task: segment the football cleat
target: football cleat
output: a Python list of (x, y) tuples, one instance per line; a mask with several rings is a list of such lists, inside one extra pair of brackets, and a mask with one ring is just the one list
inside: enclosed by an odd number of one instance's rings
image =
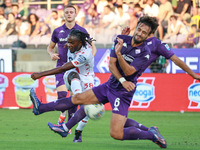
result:
[(37, 97), (33, 88), (30, 90), (30, 98), (33, 104), (33, 112), (36, 116), (37, 115), (41, 114), (39, 110), (39, 105), (40, 107), (41, 103)]
[(150, 127), (149, 132), (153, 133), (154, 137), (153, 135), (153, 140), (151, 140), (162, 148), (167, 148), (167, 144), (166, 141), (163, 137), (159, 132), (158, 128), (156, 127)]
[(82, 141), (82, 131), (78, 130), (75, 130), (75, 136), (73, 140), (74, 143), (81, 143)]
[(56, 133), (57, 133), (63, 137), (67, 137), (68, 133), (68, 132), (65, 131), (63, 127), (63, 126), (50, 123), (49, 121), (48, 124), (48, 125), (50, 129)]

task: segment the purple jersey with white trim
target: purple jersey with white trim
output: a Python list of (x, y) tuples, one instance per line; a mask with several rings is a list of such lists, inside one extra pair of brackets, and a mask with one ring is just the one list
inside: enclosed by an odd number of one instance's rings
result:
[(66, 45), (68, 34), (72, 31), (70, 30), (76, 29), (81, 31), (85, 33), (89, 33), (85, 29), (77, 24), (75, 24), (75, 25), (72, 29), (68, 29), (64, 23), (63, 25), (55, 29), (53, 32), (51, 39), (52, 42), (57, 43), (58, 47), (59, 55), (60, 59), (57, 60), (57, 67), (62, 65), (67, 62), (67, 55), (68, 49), (66, 48), (64, 48), (65, 43)]
[[(121, 54), (127, 63), (132, 66), (136, 69), (136, 72), (133, 74), (129, 76), (125, 76), (125, 75), (120, 66), (117, 60), (116, 65), (116, 66), (119, 71), (123, 77), (125, 77), (127, 81), (131, 81), (134, 83), (138, 82), (137, 81), (137, 79), (142, 73), (141, 68), (147, 63), (149, 59), (151, 54), (150, 50), (146, 44), (144, 43), (136, 47), (132, 47), (131, 43), (132, 37), (133, 36), (122, 35), (118, 35), (119, 38), (123, 39), (123, 46), (121, 50)], [(112, 75), (111, 75), (108, 81), (108, 83), (111, 88), (118, 89), (122, 91), (126, 91), (127, 92), (125, 88), (123, 88), (122, 84)], [(112, 48), (111, 47), (111, 52), (110, 57), (118, 58), (117, 57), (114, 48), (117, 43), (117, 40), (115, 40), (115, 41)]]
[(155, 37), (150, 37), (152, 38), (148, 38), (147, 41), (146, 39), (144, 43), (148, 46), (151, 52), (151, 54), (150, 58), (147, 63), (145, 63), (141, 70), (143, 72), (144, 72), (146, 68), (160, 56), (160, 55), (166, 58), (166, 59), (170, 59), (174, 54), (174, 53), (166, 43), (162, 43), (162, 41), (161, 41)]

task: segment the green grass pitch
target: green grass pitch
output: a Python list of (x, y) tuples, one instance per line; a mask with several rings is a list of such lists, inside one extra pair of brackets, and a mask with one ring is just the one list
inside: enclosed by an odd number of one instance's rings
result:
[[(95, 121), (89, 120), (89, 121), (83, 132), (83, 143), (73, 143), (74, 134), (75, 126), (72, 130), (72, 135), (69, 135), (65, 138), (61, 138), (61, 136), (51, 131), (47, 126), (47, 122), (57, 123), (59, 112), (51, 112), (43, 114), (38, 116), (34, 116), (31, 109), (10, 110), (6, 109), (0, 109), (0, 150), (158, 150), (161, 148), (152, 142), (148, 140), (124, 141), (118, 141), (111, 138), (109, 134), (110, 122), (111, 111), (106, 111), (105, 116), (101, 120)], [(155, 125), (153, 126), (158, 126), (161, 133), (167, 141), (168, 147), (167, 149), (172, 150), (200, 150), (200, 113), (196, 112), (188, 112), (184, 113), (176, 112), (154, 112), (134, 111), (129, 112), (129, 117), (149, 127)]]

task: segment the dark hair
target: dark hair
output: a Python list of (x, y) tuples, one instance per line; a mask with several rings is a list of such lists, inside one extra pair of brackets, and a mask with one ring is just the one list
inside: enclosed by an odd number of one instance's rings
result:
[(57, 10), (53, 10), (52, 13), (54, 13), (58, 14)]
[(69, 36), (76, 36), (82, 43), (83, 47), (86, 47), (86, 45), (88, 42), (91, 46), (91, 42), (95, 40), (92, 38), (90, 38), (89, 34), (82, 32), (79, 30), (73, 29), (69, 34)]
[(30, 20), (30, 16), (32, 15), (35, 16), (37, 22), (39, 19), (39, 17), (35, 14), (31, 13), (31, 14), (30, 13), (27, 19), (27, 20), (31, 25), (32, 23)]
[(176, 15), (172, 15), (171, 14), (170, 19), (173, 18), (175, 18), (176, 21), (178, 17)]
[(158, 20), (154, 17), (146, 16), (144, 16), (140, 18), (137, 24), (138, 27), (138, 24), (142, 23), (150, 27), (151, 29), (151, 33), (150, 31), (149, 36), (150, 34), (155, 32), (159, 24), (158, 25)]
[(197, 25), (196, 24), (192, 24), (191, 27), (195, 27), (196, 29)]
[(68, 4), (70, 5), (65, 6), (65, 8), (63, 9), (70, 8), (74, 8), (76, 14), (76, 8), (72, 5)]

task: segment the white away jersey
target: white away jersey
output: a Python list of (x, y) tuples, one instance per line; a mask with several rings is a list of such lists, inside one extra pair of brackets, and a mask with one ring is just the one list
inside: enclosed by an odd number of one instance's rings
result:
[(72, 63), (76, 68), (75, 68), (78, 73), (85, 76), (92, 75), (93, 77), (94, 73), (93, 69), (94, 65), (94, 56), (92, 54), (92, 50), (91, 46), (88, 46), (87, 44), (87, 48), (83, 47), (80, 50), (73, 53), (72, 54), (69, 50), (67, 55), (68, 57), (68, 62), (71, 61)]

